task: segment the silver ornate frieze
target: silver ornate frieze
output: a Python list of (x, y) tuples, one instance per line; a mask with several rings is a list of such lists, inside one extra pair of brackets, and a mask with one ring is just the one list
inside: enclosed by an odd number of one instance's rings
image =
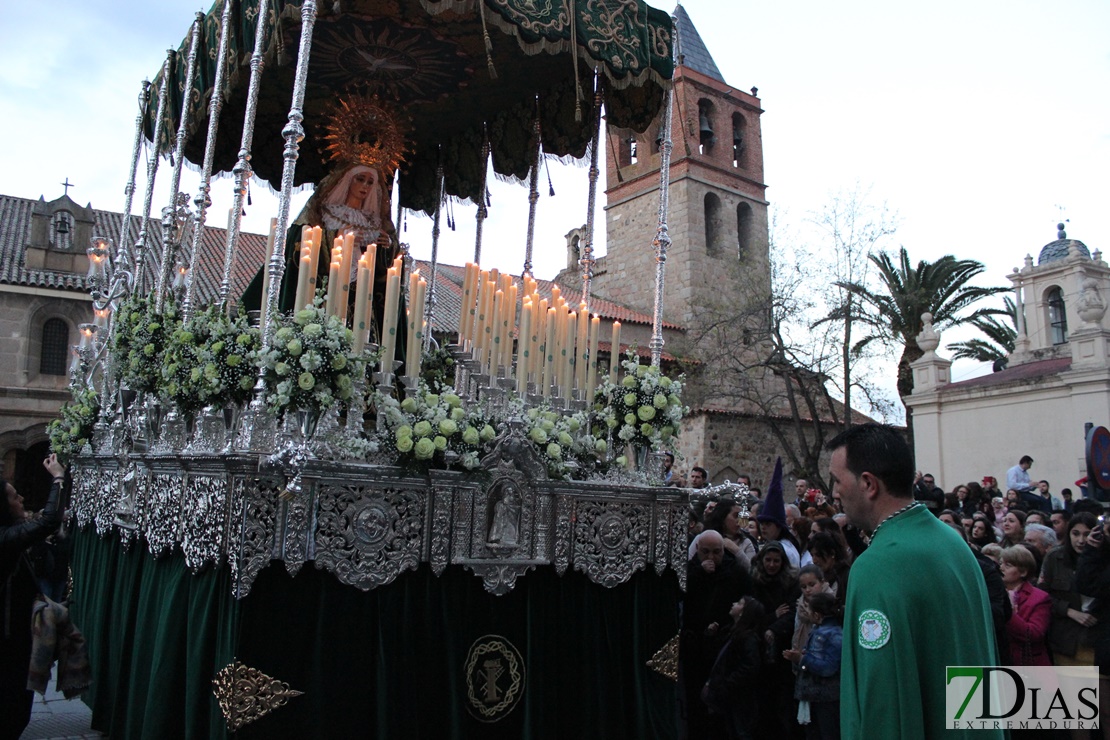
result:
[(234, 517), (232, 522), (229, 553), (232, 575), (233, 591), (236, 598), (243, 598), (248, 594), (256, 577), (275, 557), (274, 549), (279, 530), (278, 523), (280, 489), (275, 483), (263, 483), (245, 487), (233, 505)]
[(531, 570), (553, 565), (560, 576), (573, 568), (603, 587), (613, 587), (649, 568), (661, 576), (670, 567), (685, 587), (687, 498), (682, 492), (668, 488), (624, 486), (616, 483), (552, 481), (530, 445), (522, 444), (511, 429), (483, 462), (481, 477), (437, 470), (423, 477), (407, 477), (397, 468), (360, 462), (307, 460), (297, 489), (290, 488), (281, 469), (261, 468), (259, 455), (142, 455), (80, 458), (72, 468), (75, 482), (72, 509), (79, 527), (94, 527), (102, 537), (114, 532), (125, 542), (143, 541), (156, 558), (181, 549), (187, 566), (194, 571), (228, 562), (236, 599), (246, 597), (259, 574), (275, 560), (295, 577), (308, 562), (334, 575), (340, 582), (366, 591), (389, 583), (426, 562), (437, 576), (454, 564), (475, 574), (491, 594), (506, 594)]
[(452, 529), (451, 524), (451, 514), (453, 499), (452, 493), (450, 489), (439, 488), (433, 491), (432, 508), (432, 519), (429, 533), (430, 547), (429, 560), (433, 573), (437, 576), (441, 575), (449, 562)]
[(182, 544), (186, 565), (196, 573), (208, 563), (219, 563), (223, 558), (227, 525), (228, 499), (228, 483), (226, 477), (197, 475), (188, 477), (184, 492), (184, 526)]
[(561, 576), (566, 572), (570, 561), (574, 499), (565, 495), (557, 497), (555, 526), (554, 561), (557, 573)]
[(156, 558), (170, 553), (180, 542), (180, 526), (182, 518), (182, 491), (186, 475), (179, 473), (156, 473), (152, 479), (149, 497), (149, 516), (144, 523), (143, 531), (150, 554)]
[(311, 559), (309, 554), (311, 521), (315, 509), (313, 486), (304, 484), (302, 489), (295, 494), (289, 491), (283, 492), (281, 509), (283, 521), (282, 536), (280, 544), (280, 556), (289, 575), (296, 576), (307, 560)]
[(332, 573), (343, 583), (367, 590), (392, 582), (404, 571), (416, 569), (422, 560), (423, 540), (427, 510), (427, 491), (396, 489), (368, 489), (352, 486), (323, 486), (320, 491), (316, 538), (316, 566)]

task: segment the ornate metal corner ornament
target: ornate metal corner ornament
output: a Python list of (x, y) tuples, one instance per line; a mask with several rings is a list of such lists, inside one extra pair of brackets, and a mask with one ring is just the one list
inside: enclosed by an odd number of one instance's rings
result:
[(678, 659), (680, 636), (677, 634), (661, 647), (646, 663), (649, 668), (672, 681), (677, 681), (678, 667)]
[(213, 691), (230, 731), (234, 733), (244, 726), (261, 718), (284, 705), (288, 700), (304, 693), (290, 688), (287, 683), (263, 673), (236, 660), (224, 667), (213, 680)]

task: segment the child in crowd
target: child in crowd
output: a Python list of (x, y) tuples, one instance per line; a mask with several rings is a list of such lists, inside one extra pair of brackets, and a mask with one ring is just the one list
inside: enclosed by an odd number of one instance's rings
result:
[(750, 596), (745, 596), (731, 606), (730, 615), (734, 621), (729, 640), (720, 651), (712, 667), (709, 678), (702, 690), (702, 699), (710, 711), (711, 740), (750, 740), (755, 737), (759, 707), (754, 691), (760, 681), (763, 659), (763, 643), (760, 636), (761, 626), (765, 620), (764, 608), (758, 600)]
[(840, 667), (843, 634), (841, 626), (835, 620), (837, 606), (835, 597), (831, 593), (817, 592), (810, 597), (808, 608), (815, 623), (803, 650), (790, 649), (782, 654), (798, 668), (795, 696), (799, 701), (798, 721), (805, 726), (807, 740), (840, 740), (839, 719)]
[(799, 574), (799, 586), (802, 592), (797, 601), (794, 633), (791, 645), (792, 649), (800, 651), (804, 649), (810, 633), (816, 623), (810, 605), (811, 597), (818, 593), (827, 593), (835, 595), (832, 589), (826, 581), (823, 571), (815, 563), (803, 567)]

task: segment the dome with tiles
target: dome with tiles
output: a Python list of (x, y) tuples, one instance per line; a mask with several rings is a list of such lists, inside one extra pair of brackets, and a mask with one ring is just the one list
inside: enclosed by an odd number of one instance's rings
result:
[(1043, 265), (1052, 262), (1064, 260), (1074, 251), (1084, 257), (1090, 259), (1091, 255), (1087, 246), (1081, 241), (1067, 238), (1063, 222), (1057, 225), (1058, 231), (1058, 238), (1044, 246), (1040, 252), (1038, 259), (1038, 265)]

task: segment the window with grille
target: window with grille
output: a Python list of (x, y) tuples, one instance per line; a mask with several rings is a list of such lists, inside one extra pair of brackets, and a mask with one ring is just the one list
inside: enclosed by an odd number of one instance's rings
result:
[(44, 323), (42, 333), (40, 363), (40, 374), (47, 375), (66, 375), (69, 349), (69, 328), (64, 320), (57, 318), (51, 318)]
[(1048, 293), (1048, 308), (1051, 338), (1054, 345), (1062, 344), (1068, 341), (1068, 332), (1066, 310), (1062, 292), (1059, 287), (1055, 287)]

